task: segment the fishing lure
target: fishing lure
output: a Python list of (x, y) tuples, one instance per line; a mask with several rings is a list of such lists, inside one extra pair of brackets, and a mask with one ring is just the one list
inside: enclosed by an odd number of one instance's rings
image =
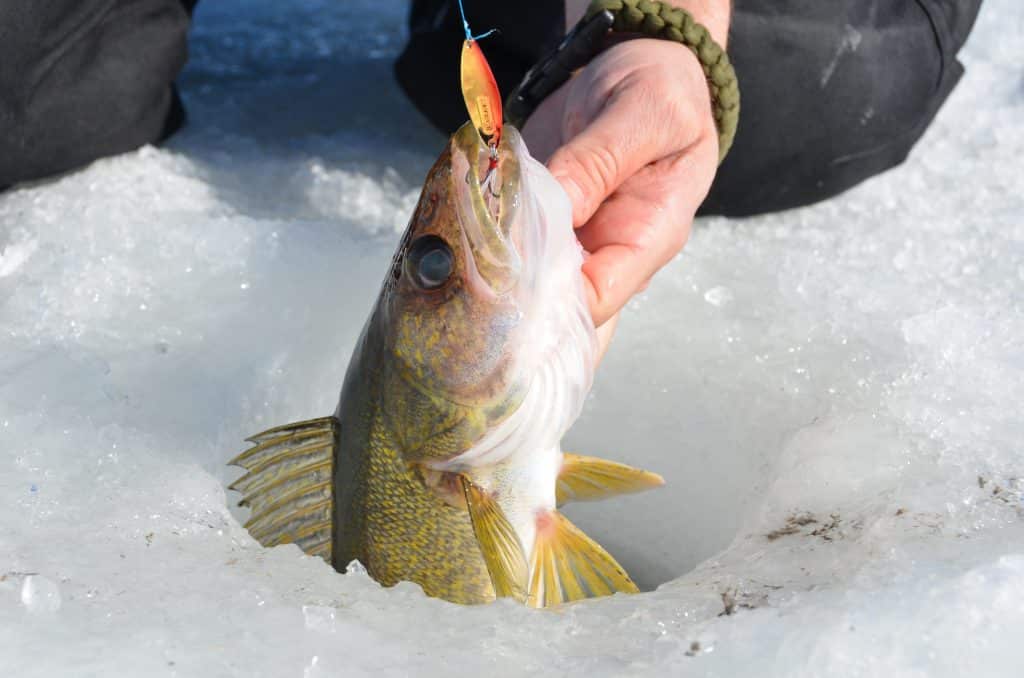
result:
[(462, 5), (462, 0), (458, 1), (466, 38), (463, 46), (461, 58), (461, 85), (467, 110), (474, 127), (490, 150), (490, 163), (487, 173), (488, 177), (497, 165), (498, 157), (498, 147), (501, 137), (503, 122), (501, 95), (490, 67), (477, 41), (494, 33), (493, 29), (475, 37), (471, 32)]

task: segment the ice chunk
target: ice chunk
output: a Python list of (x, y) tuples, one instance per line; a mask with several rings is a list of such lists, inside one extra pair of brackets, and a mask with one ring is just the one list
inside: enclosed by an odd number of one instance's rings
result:
[(730, 289), (724, 286), (716, 286), (707, 290), (704, 295), (705, 302), (706, 301), (714, 306), (722, 306), (733, 301), (734, 297)]
[(21, 590), (21, 602), (30, 613), (50, 613), (58, 611), (61, 606), (61, 596), (58, 584), (52, 580), (42, 575), (26, 575), (24, 579)]

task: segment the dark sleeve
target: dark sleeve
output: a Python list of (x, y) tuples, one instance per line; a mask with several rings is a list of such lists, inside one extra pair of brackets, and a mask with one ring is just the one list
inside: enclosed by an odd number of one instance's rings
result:
[[(459, 76), (460, 56), (464, 35), (457, 5), (453, 0), (413, 0), (409, 21), (410, 39), (395, 65), (397, 80), (418, 109), (438, 128), (447, 133), (452, 132), (466, 120)], [(466, 3), (467, 18), (472, 29), (479, 34), (496, 27), (499, 32), (481, 41), (481, 45), (496, 77), (503, 97), (507, 97), (529, 68), (560, 42), (565, 32), (564, 1), (520, 0), (516, 2), (482, 2)]]
[(928, 15), (935, 31), (937, 41), (947, 59), (955, 59), (955, 55), (964, 44), (973, 27), (981, 4), (981, 0), (918, 0)]
[(729, 51), (739, 79), (742, 102), (740, 122), (735, 144), (719, 171), (701, 213), (742, 216), (806, 205), (831, 197), (902, 162), (930, 124), (964, 72), (955, 55), (969, 35), (981, 0), (843, 0), (825, 3), (815, 0), (735, 0)]
[(9, 0), (0, 3), (0, 187), (73, 169), (100, 157), (116, 154), (161, 140), (183, 122), (183, 110), (172, 83), (186, 60), (186, 35), (192, 0)]

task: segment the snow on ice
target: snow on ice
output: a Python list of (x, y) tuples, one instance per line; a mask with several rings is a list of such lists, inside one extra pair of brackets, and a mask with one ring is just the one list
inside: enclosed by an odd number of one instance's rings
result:
[(461, 675), (683, 675), (1016, 676), (1024, 660), (1024, 192), (1023, 10), (1012, 0), (989, 0), (964, 54), (968, 74), (907, 164), (821, 206), (750, 220), (700, 222), (688, 247), (629, 308), (583, 416), (566, 441), (567, 449), (631, 462), (664, 473), (667, 489), (570, 510), (572, 518), (619, 557), (648, 591), (537, 613), (506, 602), (470, 609), (427, 598), (411, 583), (384, 590), (359, 571), (342, 576), (291, 546), (263, 550), (240, 528), (225, 463), (261, 427), (331, 412), (348, 356), (426, 170), (445, 141), (419, 119), (390, 81), (390, 62), (402, 40), (403, 4), (321, 1), (290, 5), (236, 1), (200, 4), (184, 84), (192, 126), (165, 149), (146, 148), (0, 197), (0, 674), (21, 676), (206, 676)]

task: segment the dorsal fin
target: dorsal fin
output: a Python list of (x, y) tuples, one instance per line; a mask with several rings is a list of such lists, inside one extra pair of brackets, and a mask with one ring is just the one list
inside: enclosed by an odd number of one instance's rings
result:
[(335, 437), (338, 422), (332, 416), (275, 427), (249, 438), (255, 444), (228, 463), (243, 468), (248, 472), (228, 487), (244, 494), (238, 505), (251, 507), (252, 513), (246, 525), (252, 536), (264, 546), (295, 543), (306, 553), (331, 561), (332, 547), (333, 487), (332, 483)]
[(551, 511), (538, 516), (536, 538), (530, 565), (528, 604), (533, 607), (548, 607), (584, 598), (610, 595), (616, 592), (637, 593), (639, 589), (615, 559), (558, 511)]
[(664, 480), (660, 475), (619, 463), (594, 457), (565, 453), (562, 467), (557, 479), (556, 492), (556, 501), (559, 506), (570, 501), (594, 501), (621, 494), (633, 493), (664, 485)]

